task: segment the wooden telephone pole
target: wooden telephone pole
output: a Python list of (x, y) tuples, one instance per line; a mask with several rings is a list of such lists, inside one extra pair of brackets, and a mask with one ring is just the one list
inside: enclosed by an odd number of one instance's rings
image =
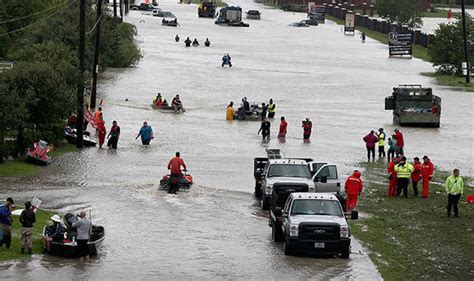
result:
[(78, 83), (77, 96), (77, 123), (76, 127), (77, 131), (77, 137), (76, 148), (83, 148), (83, 140), (84, 108), (84, 74), (85, 44), (85, 0), (80, 0), (80, 21), (79, 28), (80, 32), (79, 41), (79, 65), (80, 75)]
[(96, 13), (97, 11), (96, 18), (96, 28), (95, 33), (96, 31), (95, 46), (94, 59), (92, 73), (92, 83), (91, 96), (90, 107), (95, 109), (96, 105), (97, 91), (96, 93), (97, 84), (98, 68), (99, 58), (100, 36), (101, 28), (102, 6), (103, 0), (98, 0), (97, 2)]

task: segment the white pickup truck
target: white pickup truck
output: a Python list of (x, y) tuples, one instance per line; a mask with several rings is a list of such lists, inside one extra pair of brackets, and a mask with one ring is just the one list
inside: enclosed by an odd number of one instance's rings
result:
[[(336, 195), (329, 193), (294, 192), (290, 194), (285, 203), (283, 208), (277, 206), (273, 208), (271, 213), (272, 231), (272, 237), (275, 242), (284, 241), (284, 255), (290, 255), (299, 251), (324, 254), (338, 255), (343, 258), (349, 258), (351, 250), (351, 232), (341, 205)], [(354, 212), (350, 215), (353, 220), (358, 218), (357, 212)], [(282, 223), (274, 223), (279, 221)]]
[(270, 206), (274, 186), (283, 186), (287, 189), (299, 192), (328, 192), (337, 193), (340, 189), (340, 182), (338, 178), (337, 166), (322, 162), (315, 162), (310, 158), (283, 158), (262, 157), (254, 159), (254, 176), (256, 181), (255, 188), (255, 196), (261, 200), (261, 206), (263, 210), (268, 210)]

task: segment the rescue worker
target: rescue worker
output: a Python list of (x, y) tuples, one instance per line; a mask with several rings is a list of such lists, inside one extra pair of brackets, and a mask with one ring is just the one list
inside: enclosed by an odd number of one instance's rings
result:
[(190, 47), (192, 42), (188, 36), (184, 42), (186, 47)]
[(418, 157), (416, 157), (414, 158), (413, 167), (413, 171), (411, 175), (411, 179), (413, 188), (414, 196), (418, 196), (418, 183), (421, 179), (421, 169), (422, 165)]
[(226, 120), (229, 121), (233, 120), (234, 118), (234, 113), (233, 104), (232, 100), (228, 106), (227, 105), (226, 116)]
[(453, 170), (453, 174), (449, 176), (446, 180), (445, 185), (445, 189), (448, 196), (447, 217), (451, 217), (451, 210), (455, 211), (454, 212), (454, 217), (458, 217), (459, 212), (458, 209), (458, 203), (462, 194), (464, 190), (464, 185), (462, 177), (460, 177), (460, 172), (457, 168)]
[(270, 139), (270, 130), (271, 124), (266, 118), (262, 121), (261, 125), (260, 130), (259, 128), (258, 134), (262, 133), (262, 141), (265, 141)]
[(25, 208), (22, 212), (20, 216), (19, 220), (22, 225), (21, 232), (20, 244), (21, 248), (21, 254), (25, 254), (25, 248), (27, 248), (27, 253), (31, 256), (32, 252), (33, 225), (36, 221), (35, 212), (31, 209), (32, 205), (30, 201), (26, 201), (25, 204)]
[(154, 139), (153, 130), (151, 126), (148, 126), (148, 123), (145, 121), (139, 131), (135, 139), (135, 140), (139, 138), (137, 137), (141, 137), (142, 144), (145, 145), (149, 145), (151, 140)]
[(113, 121), (111, 129), (108, 135), (108, 141), (107, 145), (108, 147), (113, 149), (117, 149), (118, 139), (119, 141), (120, 135), (120, 128), (117, 123), (116, 121)]
[(12, 225), (13, 221), (11, 212), (14, 208), (14, 202), (12, 198), (7, 198), (6, 202), (5, 203), (0, 205), (0, 226), (2, 229), (3, 237), (0, 241), (0, 247), (2, 247), (4, 243), (6, 247), (6, 249), (10, 249), (11, 245), (11, 235)]
[(396, 128), (395, 130), (394, 128), (394, 139), (395, 139), (397, 144), (398, 152), (401, 156), (404, 156), (404, 137), (402, 133)]
[(355, 170), (352, 175), (348, 177), (345, 183), (345, 189), (347, 194), (346, 205), (346, 212), (350, 212), (355, 209), (357, 205), (358, 197), (361, 193), (362, 192), (363, 184), (361, 178), (361, 173), (357, 170)]
[(402, 191), (405, 198), (409, 197), (408, 196), (408, 189), (407, 191), (412, 171), (413, 173), (413, 165), (407, 162), (405, 157), (404, 155), (401, 159), (400, 163), (395, 166), (394, 169), (396, 171), (397, 175), (397, 194), (395, 195), (399, 196), (400, 195)]
[[(187, 171), (186, 165), (185, 164), (183, 160), (180, 156), (180, 152), (176, 152), (174, 157), (170, 160), (167, 167), (170, 171), (170, 181), (173, 182), (173, 178), (175, 181), (177, 178), (178, 182), (179, 180), (182, 176), (181, 167), (183, 167), (183, 171)], [(173, 185), (170, 185), (169, 193), (176, 193), (179, 188), (179, 184), (177, 185), (171, 184)]]
[(158, 93), (154, 100), (154, 102), (155, 106), (160, 107), (163, 105), (163, 98), (161, 94), (162, 93)]
[(421, 165), (421, 174), (423, 187), (422, 189), (422, 193), (421, 197), (424, 198), (428, 198), (429, 194), (429, 184), (434, 172), (434, 166), (429, 157), (425, 155), (423, 158), (423, 162)]
[(179, 111), (180, 110), (184, 112), (185, 111), (184, 109), (179, 95), (176, 95), (174, 99), (173, 97), (172, 103), (173, 104), (171, 104), (175, 112)]
[(275, 114), (275, 110), (276, 106), (273, 101), (273, 99), (271, 99), (269, 100), (268, 109), (268, 118), (274, 118)]
[(260, 116), (261, 114), (261, 120), (264, 121), (267, 117), (267, 115), (268, 105), (265, 105), (265, 103), (262, 103), (262, 110)]
[(378, 152), (379, 158), (384, 157), (386, 157), (385, 149), (385, 145), (386, 135), (383, 128), (380, 128), (378, 131), (377, 138), (378, 136)]
[(205, 44), (204, 42), (205, 47), (210, 47), (210, 42), (208, 38), (206, 38)]
[(360, 37), (362, 41), (362, 43), (365, 43), (366, 37), (365, 31), (364, 33), (363, 31)]
[(175, 37), (175, 42), (179, 42), (180, 40), (180, 38), (177, 34)]
[(371, 130), (369, 134), (366, 135), (363, 139), (363, 140), (366, 144), (367, 154), (367, 158), (370, 163), (370, 156), (372, 153), (372, 158), (374, 162), (375, 160), (375, 147), (378, 142), (379, 142), (379, 139), (375, 134), (374, 130)]
[(278, 138), (285, 138), (287, 133), (287, 125), (288, 125), (286, 121), (284, 116), (282, 116), (281, 119), (279, 130)]
[(225, 65), (229, 65), (229, 67), (232, 67), (231, 58), (229, 54), (228, 53), (224, 55), (222, 59), (222, 63), (221, 67), (224, 67)]
[(303, 139), (305, 140), (309, 140), (311, 135), (312, 129), (312, 123), (309, 118), (306, 118), (303, 122), (302, 120), (303, 135)]
[(396, 140), (392, 138), (389, 138), (388, 140), (388, 144), (389, 148), (387, 152), (388, 162), (389, 162), (395, 157), (395, 153), (396, 155), (398, 149), (396, 144)]
[(395, 196), (396, 196), (396, 190), (398, 181), (397, 180), (397, 174), (395, 170), (395, 167), (398, 163), (398, 158), (395, 158), (395, 157), (388, 163), (388, 167), (387, 168), (389, 176), (388, 175), (389, 183), (387, 195), (392, 197)]
[(196, 37), (193, 41), (192, 45), (195, 47), (199, 46), (199, 43)]
[(102, 108), (103, 107), (98, 107), (97, 111), (94, 114), (94, 118), (97, 124), (101, 123), (103, 121)]

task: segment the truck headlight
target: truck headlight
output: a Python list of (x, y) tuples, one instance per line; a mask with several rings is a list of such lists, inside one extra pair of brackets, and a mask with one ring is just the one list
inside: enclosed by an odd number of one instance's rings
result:
[(272, 185), (267, 185), (265, 189), (265, 194), (267, 195), (271, 195), (272, 193), (272, 188), (273, 190)]
[(340, 229), (340, 237), (345, 237), (345, 238), (349, 237), (349, 226), (345, 225), (347, 226), (341, 226)]
[(298, 236), (299, 234), (299, 224), (291, 224), (290, 227), (290, 236)]

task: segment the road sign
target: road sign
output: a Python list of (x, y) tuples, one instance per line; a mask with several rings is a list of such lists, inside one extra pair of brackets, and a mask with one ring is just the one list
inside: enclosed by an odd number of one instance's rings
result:
[(345, 19), (344, 34), (348, 33), (352, 35), (356, 34), (355, 33), (355, 14), (353, 13), (347, 13)]

